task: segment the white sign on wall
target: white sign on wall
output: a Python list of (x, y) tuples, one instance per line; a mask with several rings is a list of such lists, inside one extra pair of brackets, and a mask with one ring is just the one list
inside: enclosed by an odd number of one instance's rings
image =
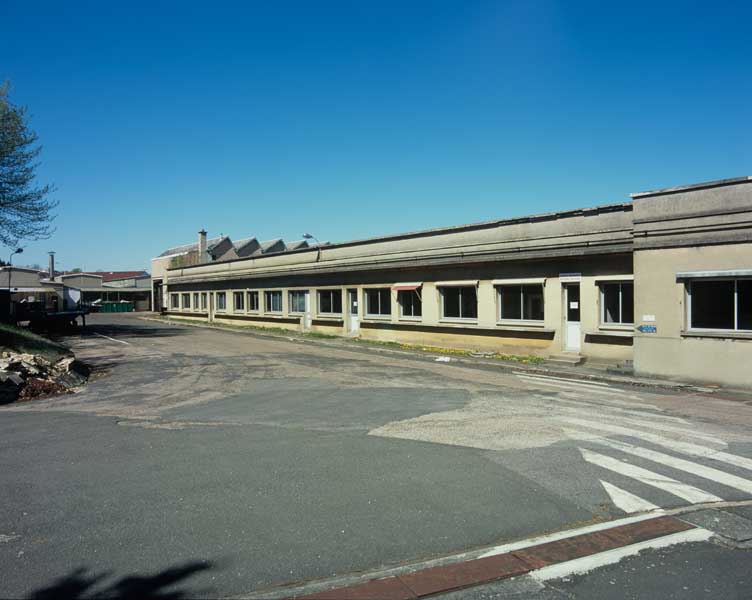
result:
[(559, 279), (561, 283), (579, 283), (582, 277), (580, 273), (559, 273)]

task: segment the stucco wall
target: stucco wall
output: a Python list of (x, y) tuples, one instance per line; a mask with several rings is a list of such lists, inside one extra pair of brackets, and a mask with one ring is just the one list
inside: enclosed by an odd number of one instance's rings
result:
[[(656, 325), (656, 334), (635, 332), (635, 371), (645, 375), (657, 375), (685, 380), (717, 382), (726, 385), (752, 387), (752, 340), (684, 337), (682, 333), (686, 325), (685, 283), (676, 279), (677, 271), (714, 270), (752, 267), (752, 243), (635, 251), (635, 312), (637, 324)], [(655, 321), (644, 320), (645, 315), (654, 315)]]

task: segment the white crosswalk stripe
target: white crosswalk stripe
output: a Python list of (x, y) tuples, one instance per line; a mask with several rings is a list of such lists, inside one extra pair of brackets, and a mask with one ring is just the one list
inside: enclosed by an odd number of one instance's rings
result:
[[(513, 373), (518, 376), (533, 378), (537, 379), (544, 380), (560, 381), (570, 383), (581, 383), (579, 382), (575, 382), (571, 379), (564, 378), (547, 375), (536, 374), (532, 374), (520, 371), (517, 371)], [(603, 382), (592, 381), (588, 380), (587, 382), (580, 384), (595, 386), (610, 387), (609, 383)]]
[(658, 463), (674, 469), (683, 471), (747, 493), (752, 494), (752, 481), (714, 468), (705, 466), (696, 462), (690, 461), (652, 450), (613, 440), (602, 439), (594, 441), (610, 448)]
[[(627, 427), (631, 427), (651, 429), (661, 431), (668, 434), (674, 434), (683, 437), (692, 437), (720, 447), (718, 449), (727, 448), (727, 444), (724, 440), (699, 432), (685, 428), (671, 426), (661, 422), (649, 421), (629, 416), (615, 415), (609, 415), (609, 421)], [(578, 417), (588, 420), (593, 421), (591, 427), (596, 429), (601, 427), (603, 416), (595, 414), (589, 414), (577, 411)], [(707, 451), (712, 452), (713, 448), (708, 448)], [(644, 418), (648, 418), (647, 414)]]
[(615, 506), (627, 513), (644, 512), (658, 509), (658, 506), (644, 499), (603, 480), (599, 480), (611, 499)]
[(616, 459), (581, 447), (580, 451), (586, 461), (605, 469), (636, 480), (647, 485), (654, 487), (692, 503), (716, 502), (723, 501), (720, 497), (690, 485), (660, 474)]
[(602, 422), (594, 422), (579, 418), (563, 416), (559, 420), (578, 426), (597, 430), (601, 433), (605, 432), (630, 437), (635, 437), (657, 445), (669, 448), (674, 451), (693, 456), (710, 459), (746, 469), (752, 470), (752, 459), (717, 450), (696, 444), (643, 431)]
[(581, 392), (586, 392), (609, 396), (620, 397), (625, 395), (621, 392), (597, 387), (571, 383), (567, 383), (556, 381), (545, 380), (528, 376), (518, 375), (519, 378), (524, 380), (529, 383), (533, 383), (547, 387), (551, 387), (559, 389), (571, 390), (575, 389)]
[[(617, 399), (611, 396), (605, 397), (599, 397), (587, 396), (587, 400), (596, 400), (603, 403), (627, 408), (649, 410), (659, 412), (663, 412), (662, 408), (649, 404), (629, 400)], [(574, 399), (581, 399), (584, 397), (581, 391), (577, 391), (566, 390), (558, 393), (563, 397)]]
[[(570, 404), (579, 407), (588, 411), (607, 409), (620, 415), (631, 415), (639, 418), (648, 419), (657, 419), (666, 422), (672, 422), (678, 424), (684, 424), (688, 423), (685, 419), (678, 417), (635, 410), (614, 406), (607, 402), (604, 403), (572, 399), (568, 397), (535, 395), (534, 397), (554, 403), (560, 407)], [(640, 406), (630, 404), (628, 406)]]

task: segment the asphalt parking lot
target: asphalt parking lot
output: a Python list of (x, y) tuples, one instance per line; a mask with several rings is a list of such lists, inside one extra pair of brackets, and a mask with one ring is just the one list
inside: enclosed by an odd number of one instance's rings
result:
[[(653, 389), (567, 381), (505, 368), (475, 367), (340, 345), (276, 339), (141, 320), (137, 315), (94, 315), (85, 333), (66, 338), (80, 357), (97, 366), (97, 375), (83, 391), (73, 395), (9, 406), (0, 410), (0, 521), (1, 597), (25, 597), (41, 590), (77, 590), (77, 598), (104, 588), (112, 595), (177, 586), (190, 597), (238, 596), (283, 585), (416, 561), (624, 515), (633, 502), (669, 508), (709, 500), (746, 500), (752, 497), (744, 485), (690, 471), (657, 456), (689, 455), (694, 463), (746, 479), (752, 465), (752, 405), (743, 398), (727, 399)], [(628, 467), (659, 472), (676, 483), (662, 485)]]

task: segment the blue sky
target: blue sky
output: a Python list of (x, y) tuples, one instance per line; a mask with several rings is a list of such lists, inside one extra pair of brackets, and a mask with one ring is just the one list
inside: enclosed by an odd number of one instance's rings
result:
[(304, 231), (334, 241), (628, 200), (629, 192), (752, 174), (752, 39), (748, 28), (752, 5), (741, 2), (621, 3), (553, 1), (495, 2), (119, 2), (44, 2), (6, 0), (0, 3), (0, 79), (11, 80), (14, 101), (28, 106), (44, 148), (39, 179), (56, 184), (60, 205), (53, 239), (28, 243), (21, 262), (46, 264), (46, 251), (55, 249), (60, 267), (109, 270), (148, 268), (149, 259), (171, 245), (193, 241), (199, 228), (238, 237), (298, 239)]

